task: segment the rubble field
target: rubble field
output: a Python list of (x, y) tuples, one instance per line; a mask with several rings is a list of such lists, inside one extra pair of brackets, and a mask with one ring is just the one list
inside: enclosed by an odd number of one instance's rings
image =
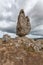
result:
[[(7, 41), (3, 41), (3, 39), (0, 39), (0, 65), (43, 65), (43, 46), (42, 48), (43, 44), (43, 43), (41, 43), (42, 40), (39, 41), (39, 40), (34, 41), (33, 39), (30, 39), (26, 37), (17, 37), (13, 39), (10, 39), (10, 40), (6, 42)], [(37, 43), (37, 44), (36, 45), (36, 43)]]

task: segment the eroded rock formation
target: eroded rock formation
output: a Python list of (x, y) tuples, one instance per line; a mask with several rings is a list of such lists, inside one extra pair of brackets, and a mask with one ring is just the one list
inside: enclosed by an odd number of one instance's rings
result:
[(21, 10), (18, 17), (17, 27), (16, 34), (19, 36), (24, 36), (28, 34), (30, 32), (31, 28), (30, 21), (27, 15), (26, 17), (23, 9), (21, 9)]

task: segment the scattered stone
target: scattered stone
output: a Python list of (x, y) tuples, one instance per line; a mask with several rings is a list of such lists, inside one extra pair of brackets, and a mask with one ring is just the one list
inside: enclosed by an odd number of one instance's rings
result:
[(10, 41), (10, 36), (6, 34), (5, 34), (2, 39), (3, 42), (7, 42)]
[(10, 46), (14, 45), (12, 44), (14, 43), (10, 43)]
[(24, 36), (28, 34), (30, 32), (31, 28), (30, 21), (27, 15), (25, 18), (25, 14), (22, 8), (20, 12), (21, 13), (19, 13), (17, 25), (16, 34), (19, 36)]

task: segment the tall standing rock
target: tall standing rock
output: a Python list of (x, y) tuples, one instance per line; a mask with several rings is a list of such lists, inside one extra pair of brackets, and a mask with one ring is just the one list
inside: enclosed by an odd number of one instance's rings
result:
[(30, 22), (28, 16), (25, 17), (25, 14), (22, 8), (19, 14), (18, 19), (16, 31), (16, 34), (19, 36), (24, 36), (28, 34), (30, 32), (31, 28)]

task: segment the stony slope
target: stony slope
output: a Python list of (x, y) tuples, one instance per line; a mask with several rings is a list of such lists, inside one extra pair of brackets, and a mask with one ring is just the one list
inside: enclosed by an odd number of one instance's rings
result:
[[(6, 42), (2, 40), (2, 41), (1, 41), (2, 43), (0, 44), (0, 65), (43, 65), (43, 52), (39, 50), (34, 49), (34, 46), (37, 46), (33, 44), (36, 44), (35, 42), (36, 42), (36, 41), (34, 41), (33, 39), (30, 39), (26, 37), (16, 37), (15, 39), (11, 39), (11, 40), (9, 40), (8, 42)], [(39, 45), (39, 48), (40, 48), (40, 45)], [(37, 41), (38, 42), (38, 41)], [(37, 48), (38, 49), (38, 48)]]

